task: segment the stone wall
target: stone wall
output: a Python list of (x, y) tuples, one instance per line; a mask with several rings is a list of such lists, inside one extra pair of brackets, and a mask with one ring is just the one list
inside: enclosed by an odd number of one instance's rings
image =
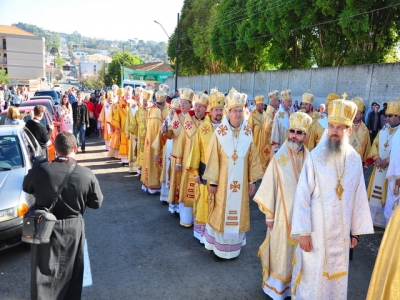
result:
[[(242, 92), (247, 94), (250, 101), (257, 95), (262, 94), (266, 96), (272, 90), (281, 90), (289, 88), (292, 92), (294, 100), (301, 102), (301, 95), (309, 90), (315, 96), (314, 107), (318, 107), (319, 103), (324, 103), (326, 96), (330, 93), (335, 92), (341, 95), (346, 92), (349, 100), (357, 95), (363, 98), (367, 107), (374, 101), (381, 104), (400, 96), (400, 63), (393, 63), (389, 64), (378, 64), (351, 66), (285, 70), (258, 72), (211, 74), (204, 75), (182, 76), (178, 77), (178, 87), (190, 87), (196, 92), (203, 90), (209, 91), (212, 88), (217, 87), (219, 91), (226, 93), (233, 87)], [(169, 78), (164, 82), (174, 89), (174, 78)]]

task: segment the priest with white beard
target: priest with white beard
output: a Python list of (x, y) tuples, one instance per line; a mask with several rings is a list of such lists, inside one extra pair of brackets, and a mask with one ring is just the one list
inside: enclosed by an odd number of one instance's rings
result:
[(355, 103), (345, 100), (346, 93), (341, 100), (334, 100), (329, 106), (328, 131), (317, 146), (307, 157), (302, 170), (297, 187), (293, 213), (291, 234), (299, 236), (299, 244), (295, 253), (292, 280), (292, 299), (347, 299), (348, 274), (349, 262), (349, 247), (354, 248), (358, 243), (359, 235), (374, 233), (369, 208), (364, 179), (362, 163), (359, 155), (349, 143), (349, 138), (352, 128), (352, 123), (357, 111), (357, 107)]
[(287, 140), (273, 157), (267, 169), (260, 186), (254, 198), (260, 209), (266, 215), (266, 224), (268, 227), (266, 238), (259, 249), (258, 256), (261, 258), (263, 279), (262, 287), (265, 293), (273, 299), (284, 299), (291, 296), (292, 263), (298, 240), (290, 235), (291, 228), (293, 207), (296, 189), (300, 173), (304, 162), (309, 152), (304, 144), (308, 137), (307, 135), (312, 124), (312, 119), (307, 113), (301, 112), (297, 112), (290, 115), (289, 136)]

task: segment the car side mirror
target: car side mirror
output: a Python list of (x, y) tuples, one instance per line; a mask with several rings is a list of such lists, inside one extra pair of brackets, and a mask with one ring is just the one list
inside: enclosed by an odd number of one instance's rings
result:
[(54, 121), (53, 125), (56, 127), (59, 127), (60, 126), (60, 122), (58, 121)]
[(39, 155), (35, 157), (34, 157), (33, 161), (33, 165), (38, 165), (40, 164), (48, 161), (46, 157), (46, 155)]

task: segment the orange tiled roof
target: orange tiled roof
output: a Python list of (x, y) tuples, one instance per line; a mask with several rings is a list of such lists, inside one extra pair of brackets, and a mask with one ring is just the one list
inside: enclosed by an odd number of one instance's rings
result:
[(173, 70), (170, 65), (162, 62), (149, 62), (151, 63), (138, 64), (140, 65), (127, 66), (125, 67), (134, 70), (153, 71), (170, 72), (174, 71)]
[(37, 36), (33, 34), (17, 27), (16, 26), (0, 25), (0, 34), (11, 34), (18, 35), (33, 36)]

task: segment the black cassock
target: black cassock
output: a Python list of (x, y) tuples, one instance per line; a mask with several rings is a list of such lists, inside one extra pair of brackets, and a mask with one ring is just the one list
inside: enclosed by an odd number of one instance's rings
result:
[[(62, 192), (60, 197), (63, 201), (59, 200), (54, 208), (53, 212), (57, 219), (49, 244), (37, 245), (32, 244), (31, 251), (31, 299), (81, 299), (84, 265), (84, 253), (85, 233), (84, 220), (82, 216), (85, 210), (86, 206), (95, 209), (101, 206), (103, 198), (98, 181), (90, 169), (77, 165), (73, 171)], [(49, 207), (57, 191), (68, 171), (71, 163), (77, 164), (73, 158), (58, 157), (54, 162), (42, 164), (31, 169), (26, 176), (23, 183), (23, 191), (35, 195), (36, 205)]]

